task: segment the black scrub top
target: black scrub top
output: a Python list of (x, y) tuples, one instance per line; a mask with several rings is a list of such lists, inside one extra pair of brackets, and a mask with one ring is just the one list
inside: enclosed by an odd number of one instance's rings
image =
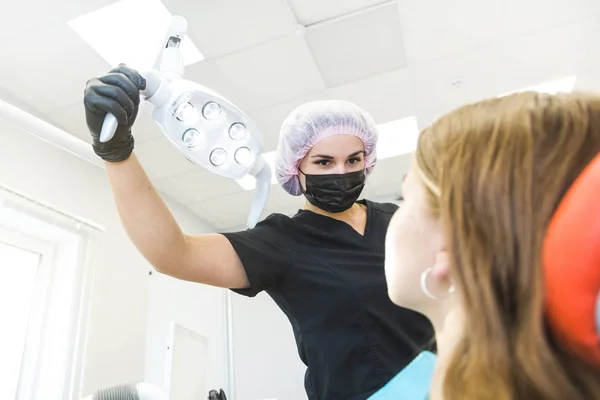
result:
[(349, 224), (302, 209), (292, 218), (274, 213), (251, 230), (225, 234), (238, 254), (246, 271), (250, 285), (248, 289), (236, 289), (235, 292), (252, 297), (264, 290), (270, 295), (291, 322), (301, 360), (306, 364), (305, 386), (309, 400), (362, 400), (367, 398), (406, 366), (419, 352), (428, 347), (434, 336), (432, 327), (427, 319), (420, 314), (394, 305), (389, 298), (384, 273), (384, 247), (386, 231), (391, 217), (398, 207), (393, 204), (383, 204), (362, 200), (367, 209), (367, 221), (364, 236), (355, 231)]

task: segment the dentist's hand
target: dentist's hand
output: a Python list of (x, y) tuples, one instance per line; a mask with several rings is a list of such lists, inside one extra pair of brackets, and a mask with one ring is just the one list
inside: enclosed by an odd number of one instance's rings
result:
[[(147, 83), (139, 73), (123, 64), (122, 64), (107, 74), (98, 78), (93, 78), (87, 82), (84, 94), (84, 102), (87, 125), (93, 139), (93, 148), (97, 155), (106, 161), (117, 162), (127, 160), (134, 149), (134, 139), (131, 133), (131, 129), (136, 119), (140, 102), (140, 91), (145, 89)], [(118, 122), (118, 126), (113, 138), (105, 143), (100, 143), (99, 138), (106, 113), (112, 113)]]

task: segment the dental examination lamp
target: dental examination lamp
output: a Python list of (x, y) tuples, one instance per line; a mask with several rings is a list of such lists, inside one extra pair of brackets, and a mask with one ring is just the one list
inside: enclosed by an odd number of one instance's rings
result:
[[(146, 88), (141, 92), (142, 98), (154, 107), (152, 114), (154, 120), (171, 143), (190, 161), (218, 175), (233, 179), (240, 179), (248, 174), (256, 178), (256, 189), (247, 222), (247, 227), (252, 228), (256, 225), (265, 206), (270, 192), (271, 176), (270, 167), (261, 156), (262, 148), (262, 138), (259, 130), (252, 120), (236, 106), (222, 96), (208, 88), (194, 82), (183, 79), (183, 58), (179, 47), (187, 31), (187, 22), (183, 17), (175, 16), (172, 20), (161, 49), (159, 68), (140, 72), (146, 81)], [(100, 142), (107, 142), (114, 136), (118, 123), (114, 116), (109, 113), (105, 118), (100, 137)]]

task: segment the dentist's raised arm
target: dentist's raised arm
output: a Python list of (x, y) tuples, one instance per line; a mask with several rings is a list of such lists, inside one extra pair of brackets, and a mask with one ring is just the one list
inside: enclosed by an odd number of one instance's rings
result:
[[(219, 234), (185, 235), (182, 231), (168, 208), (155, 189), (133, 152), (135, 143), (132, 131), (140, 103), (140, 91), (146, 89), (146, 81), (138, 72), (124, 65), (120, 65), (105, 75), (88, 81), (84, 95), (86, 120), (96, 154), (103, 159), (119, 215), (128, 235), (140, 252), (158, 271), (180, 279), (229, 288), (245, 288), (250, 285), (239, 257), (226, 237)], [(100, 140), (101, 131), (107, 113), (113, 114), (118, 123), (114, 136), (106, 142)]]

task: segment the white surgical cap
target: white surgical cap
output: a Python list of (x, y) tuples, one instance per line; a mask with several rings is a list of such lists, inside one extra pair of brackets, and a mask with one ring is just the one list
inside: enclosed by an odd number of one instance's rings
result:
[(275, 172), (277, 180), (286, 191), (294, 196), (298, 196), (302, 193), (298, 175), (299, 164), (313, 147), (325, 139), (334, 135), (343, 134), (355, 136), (363, 140), (365, 155), (365, 174), (370, 174), (376, 163), (376, 146), (378, 138), (378, 129), (372, 117), (365, 111), (353, 103), (337, 100), (309, 102), (298, 107), (287, 117), (282, 126), (280, 134), (275, 163)]

